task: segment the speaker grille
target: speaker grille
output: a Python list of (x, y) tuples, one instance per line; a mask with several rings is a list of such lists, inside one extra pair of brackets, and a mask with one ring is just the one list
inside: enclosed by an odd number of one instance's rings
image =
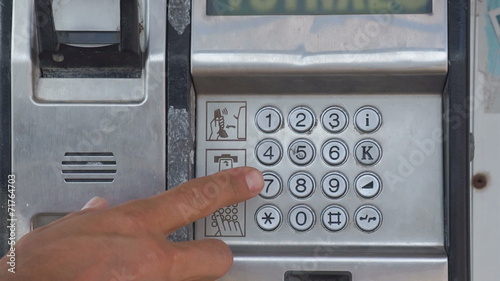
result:
[(66, 152), (62, 161), (62, 170), (61, 168), (62, 175), (66, 183), (110, 183), (114, 182), (117, 171), (117, 163), (114, 154), (110, 152)]

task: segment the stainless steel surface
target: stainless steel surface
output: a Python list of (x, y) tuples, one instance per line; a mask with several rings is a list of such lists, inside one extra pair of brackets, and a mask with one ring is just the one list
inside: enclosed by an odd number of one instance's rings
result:
[(396, 93), (413, 92), (438, 93), (442, 91), (447, 70), (447, 31), (446, 0), (433, 0), (433, 13), (429, 15), (394, 15), (282, 16), (206, 16), (206, 1), (193, 1), (192, 46), (192, 69), (196, 88), (206, 93), (280, 93), (285, 91), (293, 93), (334, 91), (336, 93), (375, 92)]
[(286, 271), (329, 271), (348, 272), (352, 273), (352, 281), (443, 281), (448, 280), (446, 255), (421, 254), (393, 255), (384, 254), (376, 255), (367, 255), (347, 254), (330, 247), (324, 248), (319, 247), (309, 251), (298, 251), (294, 254), (283, 254), (278, 251), (242, 252), (236, 257), (232, 268), (222, 280), (226, 281), (246, 281), (263, 280), (282, 281)]
[[(201, 176), (231, 167), (249, 165), (266, 172), (274, 172), (278, 177), (267, 177), (264, 194), (240, 204), (225, 207), (195, 223), (195, 239), (218, 238), (228, 243), (235, 254), (235, 264), (224, 280), (283, 280), (286, 271), (334, 271), (351, 272), (354, 280), (391, 281), (448, 280), (448, 267), (444, 244), (444, 230), (442, 92), (447, 71), (447, 1), (433, 0), (433, 15), (277, 16), (205, 16), (206, 1), (193, 2), (192, 72), (197, 92), (197, 128), (196, 175)], [(335, 174), (340, 184), (324, 181)], [(236, 112), (245, 107), (246, 119)], [(267, 110), (264, 116), (261, 110), (275, 108), (279, 115)], [(241, 138), (235, 137), (236, 131), (245, 131)], [(303, 139), (313, 144), (309, 149)], [(373, 145), (373, 149), (364, 148), (365, 144)]]
[[(33, 217), (39, 214), (62, 213), (76, 211), (94, 196), (102, 196), (114, 205), (133, 199), (145, 197), (160, 193), (166, 189), (165, 174), (165, 135), (166, 121), (164, 72), (165, 68), (166, 24), (166, 1), (143, 1), (140, 7), (145, 29), (141, 32), (142, 41), (147, 43), (145, 47), (145, 63), (141, 79), (81, 79), (73, 78), (61, 79), (41, 78), (38, 66), (33, 1), (14, 1), (14, 10), (12, 69), (12, 88), (14, 94), (12, 100), (12, 150), (13, 156), (12, 165), (17, 181), (18, 238), (30, 231), (30, 223)], [(95, 13), (96, 21), (101, 19)]]
[[(276, 199), (255, 198), (247, 201), (245, 210), (239, 210), (240, 224), (246, 226), (244, 237), (218, 237), (232, 245), (264, 246), (279, 245), (297, 246), (301, 245), (330, 246), (422, 247), (443, 248), (444, 238), (442, 141), (441, 96), (424, 94), (404, 95), (360, 95), (309, 94), (304, 99), (299, 96), (275, 95), (242, 96), (238, 95), (198, 95), (197, 104), (198, 123), (197, 130), (196, 175), (201, 176), (218, 171), (222, 167), (215, 161), (216, 155), (229, 155), (238, 156), (238, 165), (249, 165), (264, 171), (274, 171), (282, 178), (284, 185), (283, 191)], [(277, 107), (285, 117), (297, 106), (308, 106), (318, 118), (323, 111), (334, 105), (342, 106), (351, 117), (361, 107), (368, 105), (378, 108), (384, 120), (383, 125), (373, 134), (360, 133), (352, 122), (341, 134), (331, 134), (321, 126), (317, 126), (309, 133), (296, 133), (286, 123), (276, 133), (263, 133), (254, 122), (257, 112), (262, 108), (269, 106)], [(277, 229), (272, 232), (262, 231), (255, 223), (254, 217), (257, 209), (266, 204), (273, 204), (280, 209), (285, 220), (290, 209), (297, 205), (305, 204), (313, 208), (317, 217), (328, 205), (337, 204), (346, 209), (351, 219), (347, 227), (334, 235), (324, 229), (318, 221), (308, 232), (296, 233), (286, 221)], [(307, 139), (314, 144), (316, 151), (321, 151), (321, 146), (332, 138), (341, 139), (348, 147), (349, 155), (345, 163), (338, 166), (328, 165), (318, 153), (310, 165), (304, 166), (293, 164), (288, 155), (290, 144), (298, 139)], [(226, 126), (234, 125), (236, 121), (230, 112), (237, 112), (233, 104), (246, 104), (248, 114), (246, 128), (248, 132), (245, 140), (207, 140), (206, 136), (212, 125), (214, 102), (218, 102), (222, 111), (228, 106), (228, 114), (224, 116)], [(353, 219), (356, 211), (359, 207), (367, 204), (376, 206), (383, 215), (383, 224), (377, 231), (367, 234), (357, 228)], [(368, 138), (378, 141), (384, 152), (378, 163), (369, 167), (358, 164), (353, 150), (358, 141)], [(346, 195), (338, 199), (331, 199), (322, 192), (320, 184), (323, 177), (333, 171), (342, 172), (348, 180), (349, 188)], [(357, 194), (354, 181), (363, 172), (372, 172), (379, 176), (383, 186), (379, 195), (372, 199), (365, 199)], [(293, 174), (305, 171), (312, 175), (316, 185), (314, 193), (304, 199), (296, 196), (290, 191), (289, 179)], [(255, 147), (263, 139), (272, 139), (283, 148), (281, 161), (262, 162), (256, 159)], [(205, 224), (212, 225), (212, 218), (208, 217), (195, 223), (195, 239), (205, 238)]]

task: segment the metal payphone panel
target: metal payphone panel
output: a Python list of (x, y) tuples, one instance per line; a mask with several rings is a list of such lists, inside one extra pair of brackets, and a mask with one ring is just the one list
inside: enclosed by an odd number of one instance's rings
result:
[[(217, 15), (207, 15), (207, 1), (193, 2), (192, 72), (196, 89), (197, 121), (196, 175), (203, 176), (228, 168), (247, 165), (256, 167), (265, 173), (266, 185), (261, 195), (244, 203), (223, 208), (210, 216), (195, 223), (195, 239), (220, 238), (232, 246), (236, 264), (224, 280), (283, 280), (287, 271), (349, 272), (353, 280), (406, 280), (448, 280), (448, 263), (445, 248), (442, 94), (447, 71), (448, 56), (446, 2), (434, 0), (431, 13), (400, 14), (396, 11), (366, 15), (299, 15), (304, 11), (278, 15), (260, 12), (224, 15), (224, 9)], [(288, 4), (295, 1), (271, 1), (266, 6)], [(239, 9), (237, 0), (233, 6), (226, 4), (225, 9)], [(264, 1), (250, 1), (244, 5), (255, 5)]]
[[(165, 92), (166, 1), (111, 1), (123, 5), (139, 5), (130, 10), (137, 10), (140, 22), (134, 23), (143, 28), (137, 31), (140, 38), (136, 38), (143, 58), (138, 78), (120, 78), (110, 77), (105, 65), (100, 67), (100, 61), (89, 60), (88, 65), (95, 64), (91, 78), (88, 71), (80, 77), (77, 72), (64, 69), (60, 71), (65, 77), (46, 76), (39, 59), (41, 48), (39, 31), (49, 16), (35, 9), (35, 1), (15, 1), (14, 8), (12, 62), (12, 156), (12, 170), (16, 175), (18, 190), (18, 214), (19, 218), (18, 237), (30, 231), (33, 225), (42, 224), (55, 215), (75, 211), (93, 196), (103, 196), (113, 204), (157, 194), (165, 190), (165, 129), (166, 125)], [(53, 54), (54, 66), (51, 70), (57, 70), (57, 62), (70, 64), (72, 52), (63, 55)], [(79, 48), (91, 55), (94, 46), (68, 46), (64, 40), (60, 48)], [(100, 30), (92, 30), (95, 34), (89, 38), (99, 38)], [(65, 3), (57, 2), (58, 5), (71, 5), (78, 1)], [(70, 22), (74, 27), (79, 22)], [(119, 4), (110, 7), (120, 8)], [(55, 13), (59, 18), (64, 15)]]

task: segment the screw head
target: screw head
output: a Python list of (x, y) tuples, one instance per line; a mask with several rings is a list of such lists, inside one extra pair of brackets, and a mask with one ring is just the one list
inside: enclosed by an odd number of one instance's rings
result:
[(482, 173), (477, 173), (479, 174), (475, 174), (472, 179), (472, 184), (474, 188), (479, 189), (484, 189), (488, 184), (488, 176)]

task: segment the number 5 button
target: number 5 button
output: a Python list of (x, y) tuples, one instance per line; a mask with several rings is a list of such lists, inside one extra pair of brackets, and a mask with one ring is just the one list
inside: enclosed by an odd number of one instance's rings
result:
[(270, 166), (276, 164), (281, 160), (282, 156), (282, 150), (281, 146), (277, 141), (271, 140), (267, 139), (269, 140), (264, 140), (259, 143), (256, 148), (256, 156), (257, 158), (262, 164)]
[(314, 147), (309, 141), (305, 140), (296, 140), (290, 145), (288, 153), (290, 158), (292, 162), (298, 165), (304, 166), (309, 164), (315, 157), (315, 151)]

